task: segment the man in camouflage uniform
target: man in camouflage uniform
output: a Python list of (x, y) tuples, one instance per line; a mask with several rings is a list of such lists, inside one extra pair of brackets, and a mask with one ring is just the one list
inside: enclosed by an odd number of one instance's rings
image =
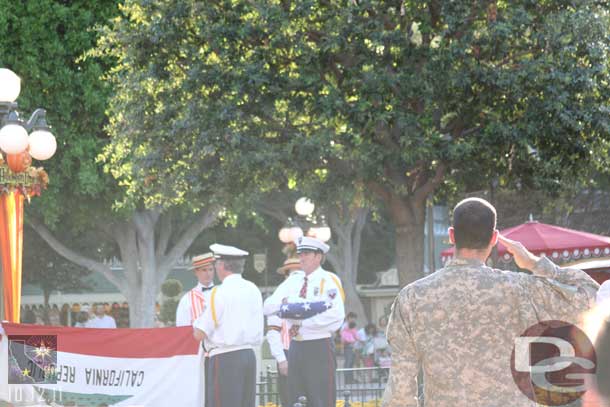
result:
[[(560, 268), (544, 257), (540, 258), (532, 254), (519, 243), (501, 237), (496, 229), (496, 212), (492, 205), (481, 199), (471, 198), (461, 202), (454, 208), (453, 227), (449, 229), (450, 240), (456, 247), (456, 256), (442, 269), (405, 287), (395, 300), (387, 333), (393, 351), (391, 372), (383, 399), (383, 407), (404, 407), (417, 406), (417, 377), (421, 367), (423, 371), (424, 397), (426, 407), (529, 406), (533, 404), (519, 389), (513, 380), (511, 372), (511, 355), (515, 339), (529, 327), (541, 321), (554, 320), (576, 323), (580, 315), (594, 303), (598, 284), (581, 270)], [(532, 274), (496, 270), (486, 266), (485, 262), (498, 239), (506, 246), (520, 268), (530, 270)]]

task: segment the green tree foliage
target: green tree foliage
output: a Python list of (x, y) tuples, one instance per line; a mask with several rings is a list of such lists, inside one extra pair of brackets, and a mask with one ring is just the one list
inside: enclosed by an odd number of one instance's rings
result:
[[(0, 64), (11, 69), (22, 77), (22, 94), (18, 101), (22, 110), (27, 113), (39, 106), (47, 107), (49, 121), (58, 140), (58, 153), (45, 166), (51, 177), (49, 189), (29, 207), (25, 219), (54, 250), (64, 257), (84, 268), (101, 273), (123, 293), (130, 303), (130, 319), (135, 326), (152, 326), (155, 300), (161, 284), (178, 259), (182, 257), (194, 239), (216, 219), (216, 208), (165, 208), (146, 206), (142, 199), (128, 206), (117, 206), (114, 202), (124, 202), (125, 192), (97, 159), (109, 139), (104, 128), (109, 124), (105, 111), (113, 91), (112, 86), (101, 78), (112, 68), (114, 61), (106, 58), (85, 58), (83, 54), (96, 45), (100, 33), (94, 28), (107, 24), (120, 13), (118, 1), (72, 2), (42, 0), (19, 2), (2, 1), (0, 5), (0, 21), (4, 40), (0, 45)], [(120, 257), (125, 274), (113, 273), (104, 260), (112, 256)]]
[[(69, 242), (88, 255), (107, 256), (113, 249), (96, 237), (92, 240), (91, 219), (102, 217), (109, 212), (114, 193), (108, 180), (95, 162), (95, 157), (107, 139), (102, 129), (106, 120), (104, 111), (110, 88), (99, 79), (105, 68), (104, 61), (83, 61), (77, 57), (95, 44), (96, 34), (89, 28), (104, 22), (116, 12), (116, 1), (105, 0), (92, 3), (82, 2), (62, 2), (50, 0), (13, 2), (2, 0), (0, 4), (0, 66), (11, 69), (21, 77), (21, 93), (17, 100), (22, 118), (27, 119), (29, 114), (38, 107), (47, 108), (47, 119), (57, 140), (58, 150), (51, 160), (33, 165), (43, 165), (50, 175), (49, 187), (41, 197), (34, 197), (30, 205), (26, 204), (26, 222), (34, 217), (42, 218)], [(87, 271), (61, 258), (33, 234), (33, 230), (26, 228), (24, 242), (23, 277), (25, 281), (41, 286), (46, 303), (52, 291), (86, 289), (79, 280)]]
[(94, 161), (107, 139), (102, 128), (107, 121), (104, 113), (110, 89), (100, 78), (106, 68), (104, 61), (83, 60), (78, 57), (95, 44), (96, 33), (91, 30), (96, 24), (102, 24), (117, 12), (116, 0), (62, 2), (50, 0), (16, 2), (1, 0), (0, 8), (0, 65), (12, 70), (22, 78), (22, 91), (17, 101), (24, 117), (38, 107), (47, 109), (47, 117), (58, 142), (57, 152), (53, 159), (43, 164), (50, 175), (49, 189), (41, 197), (33, 200), (33, 206), (38, 213), (42, 213), (49, 224), (54, 225), (62, 218), (62, 223), (70, 222), (79, 230), (89, 223), (90, 214), (82, 210), (85, 206), (98, 212), (109, 209), (114, 198), (109, 180)]
[(260, 180), (270, 189), (277, 183), (330, 182), (356, 183), (364, 187), (372, 199), (385, 203), (396, 232), (396, 260), (403, 285), (420, 276), (423, 262), (423, 232), (426, 200), (444, 181), (458, 188), (487, 183), (492, 176), (507, 185), (516, 181), (536, 188), (557, 189), (561, 182), (579, 175), (577, 170), (588, 164), (604, 166), (608, 140), (608, 67), (610, 38), (607, 1), (456, 1), (304, 0), (299, 2), (259, 0), (175, 1), (131, 1), (126, 2), (122, 22), (106, 32), (99, 52), (114, 57), (118, 64), (112, 75), (119, 90), (110, 107), (114, 117), (108, 128), (113, 138), (105, 159), (132, 196), (145, 196), (148, 204), (184, 199), (209, 187), (209, 181), (217, 179), (227, 194), (239, 193), (244, 187)]
[[(91, 52), (91, 56), (115, 60), (115, 66), (107, 76), (115, 91), (108, 108), (109, 122), (106, 128), (112, 139), (102, 157), (106, 167), (125, 189), (126, 195), (122, 207), (169, 207), (184, 204), (196, 209), (215, 203), (237, 210), (249, 208), (254, 194), (271, 190), (288, 178), (279, 176), (284, 171), (283, 162), (277, 159), (279, 149), (264, 144), (265, 129), (257, 129), (240, 120), (243, 115), (239, 108), (243, 94), (239, 89), (228, 89), (223, 84), (226, 67), (216, 66), (214, 72), (199, 72), (202, 60), (208, 53), (208, 47), (201, 43), (198, 11), (205, 3), (164, 1), (156, 2), (126, 1), (122, 7), (123, 15), (113, 20), (112, 24), (104, 29), (96, 50)], [(252, 136), (257, 131), (261, 138)]]

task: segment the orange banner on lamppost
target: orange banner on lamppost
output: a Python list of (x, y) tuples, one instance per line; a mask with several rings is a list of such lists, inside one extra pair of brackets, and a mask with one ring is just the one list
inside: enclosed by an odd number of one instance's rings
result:
[(0, 251), (2, 267), (3, 287), (3, 299), (4, 303), (5, 317), (8, 321), (18, 323), (20, 319), (21, 287), (22, 261), (23, 239), (23, 227), (24, 195), (18, 190), (13, 190), (8, 192), (0, 193)]
[(2, 270), (2, 298), (4, 318), (11, 322), (19, 323), (20, 317), (22, 259), (24, 199), (38, 195), (48, 185), (48, 176), (43, 169), (32, 166), (32, 160), (44, 161), (52, 157), (56, 151), (57, 143), (46, 120), (46, 111), (40, 108), (36, 109), (27, 121), (21, 119), (16, 100), (19, 96), (21, 88), (21, 80), (18, 75), (6, 68), (0, 68), (0, 131), (0, 250)]

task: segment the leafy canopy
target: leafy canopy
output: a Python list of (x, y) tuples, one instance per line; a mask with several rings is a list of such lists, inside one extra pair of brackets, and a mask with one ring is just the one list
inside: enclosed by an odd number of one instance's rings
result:
[(102, 0), (94, 2), (59, 2), (51, 0), (26, 0), (21, 2), (0, 1), (0, 66), (13, 70), (22, 80), (21, 94), (17, 100), (22, 115), (26, 120), (34, 109), (41, 107), (47, 109), (47, 119), (57, 140), (58, 146), (55, 156), (47, 162), (33, 164), (43, 165), (50, 176), (49, 189), (40, 197), (32, 200), (32, 206), (51, 225), (71, 223), (74, 232), (87, 228), (91, 221), (91, 213), (86, 211), (93, 209), (98, 215), (109, 207), (116, 193), (109, 178), (105, 177), (95, 159), (108, 139), (103, 131), (107, 98), (111, 90), (100, 78), (107, 66), (106, 60), (84, 60), (79, 57), (96, 44), (97, 33), (92, 29), (95, 25), (104, 23), (118, 11), (115, 0)]
[(117, 89), (109, 110), (111, 120), (108, 129), (113, 138), (103, 157), (133, 198), (143, 196), (147, 205), (182, 202), (199, 193), (210, 196), (220, 187), (230, 197), (254, 185), (266, 189), (311, 179), (325, 181), (331, 173), (337, 184), (359, 180), (381, 196), (423, 197), (432, 190), (422, 188), (440, 174), (458, 182), (476, 183), (500, 174), (504, 183), (516, 181), (536, 187), (558, 188), (558, 180), (573, 177), (584, 162), (603, 166), (608, 146), (608, 63), (610, 38), (607, 1), (395, 1), (364, 0), (242, 1), (129, 1), (123, 7), (123, 13), (105, 33), (97, 52), (114, 57), (118, 64), (111, 76)]

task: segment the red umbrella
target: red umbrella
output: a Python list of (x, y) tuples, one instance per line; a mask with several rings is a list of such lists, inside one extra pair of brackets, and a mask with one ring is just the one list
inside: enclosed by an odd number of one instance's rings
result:
[[(546, 224), (535, 221), (530, 221), (523, 224), (503, 230), (500, 233), (507, 238), (521, 242), (528, 250), (537, 255), (543, 255), (551, 257), (554, 261), (571, 261), (593, 257), (610, 256), (610, 238), (608, 237)], [(498, 243), (497, 248), (499, 259), (507, 263), (511, 261), (512, 257), (501, 243)], [(453, 257), (454, 251), (453, 247), (440, 252), (443, 263)]]

